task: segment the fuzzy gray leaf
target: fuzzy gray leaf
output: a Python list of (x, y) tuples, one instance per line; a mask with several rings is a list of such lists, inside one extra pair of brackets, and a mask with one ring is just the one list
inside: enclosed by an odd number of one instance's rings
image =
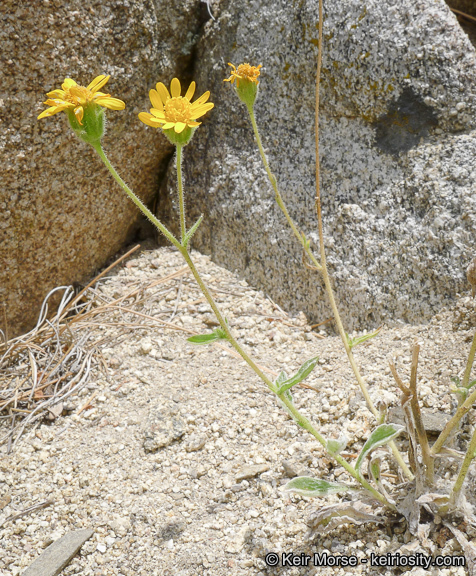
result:
[(308, 520), (309, 531), (309, 535), (320, 534), (325, 533), (345, 523), (350, 523), (359, 525), (370, 522), (381, 523), (385, 521), (383, 517), (378, 516), (372, 513), (371, 507), (359, 501), (350, 503), (346, 502), (324, 507), (313, 513)]

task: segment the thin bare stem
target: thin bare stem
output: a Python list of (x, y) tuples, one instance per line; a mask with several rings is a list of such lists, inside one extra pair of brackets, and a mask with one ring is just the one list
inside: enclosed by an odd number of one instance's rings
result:
[(389, 364), (391, 371), (397, 385), (406, 397), (408, 397), (411, 395), (411, 391), (403, 382), (397, 372), (395, 365), (391, 360)]
[(183, 188), (182, 171), (182, 152), (183, 146), (176, 144), (176, 152), (177, 156), (176, 161), (177, 173), (178, 193), (179, 201), (180, 223), (181, 242), (183, 246), (185, 241), (186, 229), (185, 211), (184, 202)]
[[(322, 64), (323, 28), (323, 1), (319, 0), (319, 27), (318, 58), (316, 80), (315, 117), (315, 169), (316, 189), (315, 206), (317, 214), (320, 249), (320, 258), (321, 270), (326, 289), (337, 327), (353, 371), (370, 411), (378, 420), (379, 414), (370, 397), (365, 383), (361, 375), (350, 348), (335, 300), (327, 268), (324, 240), (320, 189), (320, 169), (319, 146), (319, 117), (320, 95), (320, 80)], [(412, 481), (413, 476), (398, 450), (393, 440), (389, 445), (397, 461), (406, 477)]]
[(422, 458), (426, 468), (426, 474), (429, 484), (434, 484), (434, 461), (430, 449), (426, 432), (423, 423), (418, 399), (417, 386), (417, 376), (418, 362), (420, 347), (418, 343), (414, 343), (412, 353), (412, 360), (410, 382), (410, 392), (411, 390), (410, 402), (417, 435), (422, 453)]

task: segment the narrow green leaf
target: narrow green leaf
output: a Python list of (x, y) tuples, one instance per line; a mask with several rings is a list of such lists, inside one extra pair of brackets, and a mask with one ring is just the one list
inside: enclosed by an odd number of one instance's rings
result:
[(381, 424), (374, 430), (369, 438), (364, 445), (360, 454), (359, 455), (355, 465), (355, 470), (359, 472), (361, 464), (370, 452), (375, 449), (386, 444), (391, 441), (400, 434), (404, 427), (396, 424)]
[(280, 394), (291, 388), (305, 379), (312, 371), (318, 362), (319, 358), (315, 357), (305, 362), (294, 376), (280, 383), (278, 390), (278, 394)]
[(202, 345), (209, 344), (215, 341), (220, 339), (220, 336), (215, 332), (201, 335), (197, 335), (187, 338), (187, 341), (192, 342), (190, 343)]
[(371, 333), (367, 334), (355, 338), (351, 338), (346, 332), (347, 339), (349, 346), (351, 349), (356, 346), (365, 342), (366, 341), (375, 337), (379, 334), (381, 328), (378, 328), (377, 330)]
[(333, 482), (328, 482), (324, 480), (308, 477), (299, 477), (293, 479), (287, 483), (284, 489), (287, 491), (293, 492), (301, 495), (310, 497), (323, 496), (336, 493), (340, 493), (348, 491), (351, 488), (345, 485)]
[(184, 247), (188, 247), (187, 246), (195, 232), (196, 232), (203, 219), (203, 214), (202, 214), (194, 225), (186, 232), (183, 244)]
[(303, 245), (305, 249), (309, 249), (311, 244), (311, 240), (307, 238), (304, 232), (301, 232), (301, 236), (303, 241)]

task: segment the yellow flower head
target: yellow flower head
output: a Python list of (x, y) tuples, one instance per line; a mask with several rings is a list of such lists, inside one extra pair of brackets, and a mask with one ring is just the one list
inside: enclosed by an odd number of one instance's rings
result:
[(65, 79), (62, 85), (62, 89), (53, 90), (47, 94), (48, 98), (45, 104), (51, 107), (42, 112), (38, 117), (38, 119), (52, 116), (62, 111), (74, 112), (77, 123), (83, 127), (84, 110), (92, 104), (97, 105), (114, 110), (122, 110), (126, 107), (124, 102), (99, 91), (108, 81), (111, 76), (99, 75), (86, 87), (80, 86), (73, 80), (69, 78)]
[[(139, 119), (147, 125), (156, 128), (161, 128), (173, 143), (186, 144), (190, 139), (194, 129), (200, 125), (196, 120), (214, 107), (213, 103), (207, 101), (210, 95), (209, 90), (192, 103), (191, 100), (194, 94), (196, 86), (195, 82), (191, 83), (184, 97), (181, 96), (181, 87), (179, 79), (175, 78), (171, 80), (170, 92), (162, 82), (157, 83), (156, 88), (150, 90), (149, 95), (152, 106), (149, 113), (143, 112), (139, 113)], [(176, 138), (175, 136), (184, 133), (184, 138)]]
[(247, 63), (240, 64), (237, 69), (233, 64), (229, 63), (227, 64), (233, 68), (230, 78), (224, 80), (232, 83), (236, 80), (237, 87), (240, 85), (240, 80), (247, 82), (259, 83), (258, 78), (260, 74), (260, 69), (263, 65), (253, 66)]
[(232, 83), (236, 80), (236, 92), (241, 101), (246, 104), (249, 108), (254, 106), (258, 93), (259, 82), (258, 79), (262, 65), (252, 66), (247, 63), (240, 64), (237, 69), (233, 64), (229, 63), (233, 70), (230, 77), (224, 80), (224, 81)]

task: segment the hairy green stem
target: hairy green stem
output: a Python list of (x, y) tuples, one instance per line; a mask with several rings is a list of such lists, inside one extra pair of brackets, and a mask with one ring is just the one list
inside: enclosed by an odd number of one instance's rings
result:
[(458, 475), (452, 490), (450, 501), (454, 503), (458, 498), (462, 488), (465, 479), (470, 467), (471, 463), (475, 456), (476, 446), (476, 429), (475, 429), (464, 459), (462, 464)]
[(179, 200), (180, 222), (181, 242), (183, 246), (185, 242), (186, 228), (185, 212), (184, 201), (183, 189), (182, 170), (182, 152), (183, 146), (176, 144), (176, 162), (177, 172), (178, 192)]
[(214, 300), (212, 295), (203, 281), (190, 256), (186, 248), (181, 247), (180, 251), (191, 271), (201, 290), (208, 302), (227, 337), (227, 339), (233, 347), (240, 355), (243, 359), (263, 381), (271, 391), (275, 392), (275, 387), (273, 383), (263, 372), (248, 355), (234, 338), (224, 317)]
[[(186, 247), (181, 247), (180, 251), (206, 299), (210, 305), (222, 329), (225, 333), (229, 342), (240, 355), (243, 359), (262, 380), (273, 393), (276, 393), (276, 388), (273, 383), (263, 372), (243, 349), (233, 336), (230, 330), (225, 318), (214, 300), (212, 295), (203, 281), (190, 256)], [(288, 410), (294, 417), (301, 427), (305, 429), (315, 437), (326, 450), (327, 443), (325, 439), (304, 416), (302, 416), (285, 394), (276, 394), (286, 406)], [(343, 459), (340, 455), (330, 454), (353, 477), (370, 493), (383, 504), (391, 508), (395, 507), (380, 493), (376, 490), (364, 479), (358, 475), (354, 468)], [(177, 164), (180, 158), (177, 154)], [(179, 182), (179, 189), (181, 189), (181, 182)], [(177, 170), (178, 175), (182, 173)]]
[[(459, 405), (454, 415), (447, 423), (434, 444), (433, 445), (431, 451), (432, 455), (435, 455), (440, 452), (444, 444), (454, 429), (476, 401), (476, 389), (474, 389), (472, 394), (468, 396), (464, 402)], [(465, 371), (461, 385), (463, 387), (468, 387), (470, 375), (476, 352), (476, 333), (475, 333), (469, 355)]]
[[(359, 474), (345, 459), (338, 454), (332, 454), (328, 452), (338, 463), (372, 495), (383, 504), (391, 509), (396, 510), (395, 506), (388, 501), (383, 495), (374, 488), (363, 478)], [(279, 398), (286, 406), (288, 410), (301, 427), (305, 429), (314, 436), (323, 447), (327, 450), (327, 443), (325, 439), (312, 425), (305, 417), (301, 415), (292, 402), (283, 394), (276, 394)]]
[(167, 228), (161, 223), (124, 182), (106, 156), (102, 148), (100, 141), (98, 141), (92, 144), (92, 145), (113, 177), (134, 203), (142, 212), (166, 237), (170, 242), (180, 250), (181, 244)]
[[(221, 327), (226, 334), (229, 342), (251, 368), (263, 381), (273, 393), (276, 393), (275, 385), (270, 380), (247, 354), (233, 336), (225, 319), (214, 300), (212, 295), (203, 281), (190, 256), (186, 248), (181, 248), (181, 252), (201, 290), (211, 307)], [(326, 450), (327, 443), (325, 439), (304, 416), (301, 415), (292, 402), (289, 401), (285, 394), (276, 394), (279, 398), (286, 406), (288, 410), (299, 424), (303, 428), (313, 435)], [(387, 499), (370, 485), (366, 480), (359, 476), (353, 467), (339, 455), (329, 453), (337, 462), (371, 494), (383, 504), (393, 509), (394, 507)]]
[(467, 364), (465, 370), (462, 381), (461, 386), (463, 387), (467, 387), (469, 383), (471, 371), (476, 353), (476, 331), (473, 339), (472, 344), (468, 358)]
[(438, 454), (446, 441), (448, 437), (461, 420), (472, 407), (472, 406), (476, 401), (476, 390), (474, 390), (472, 394), (458, 407), (454, 415), (447, 423), (434, 444), (431, 449), (432, 456)]
[(255, 136), (262, 161), (275, 193), (276, 201), (286, 218), (295, 236), (301, 244), (304, 250), (314, 265), (320, 272), (321, 266), (315, 257), (304, 237), (299, 231), (288, 211), (279, 191), (276, 178), (271, 171), (262, 143), (255, 117), (253, 105), (247, 105), (247, 107)]
[[(178, 242), (162, 223), (155, 217), (122, 180), (107, 158), (99, 142), (94, 147), (108, 169), (121, 187), (138, 207), (164, 234), (180, 252), (190, 269), (201, 290), (211, 307), (230, 343), (243, 359), (262, 380), (272, 392), (276, 394), (276, 387), (243, 349), (233, 336), (223, 315), (214, 300), (212, 295), (203, 281), (188, 252), (187, 248)], [(329, 453), (339, 464), (371, 494), (378, 500), (387, 507), (394, 508), (390, 502), (364, 479), (358, 475), (354, 468), (339, 455)], [(314, 427), (295, 407), (284, 394), (278, 396), (299, 424), (316, 438), (325, 449), (327, 444), (325, 439)], [(185, 228), (182, 174), (181, 170), (182, 148), (177, 146), (177, 170), (182, 244), (184, 240)]]

